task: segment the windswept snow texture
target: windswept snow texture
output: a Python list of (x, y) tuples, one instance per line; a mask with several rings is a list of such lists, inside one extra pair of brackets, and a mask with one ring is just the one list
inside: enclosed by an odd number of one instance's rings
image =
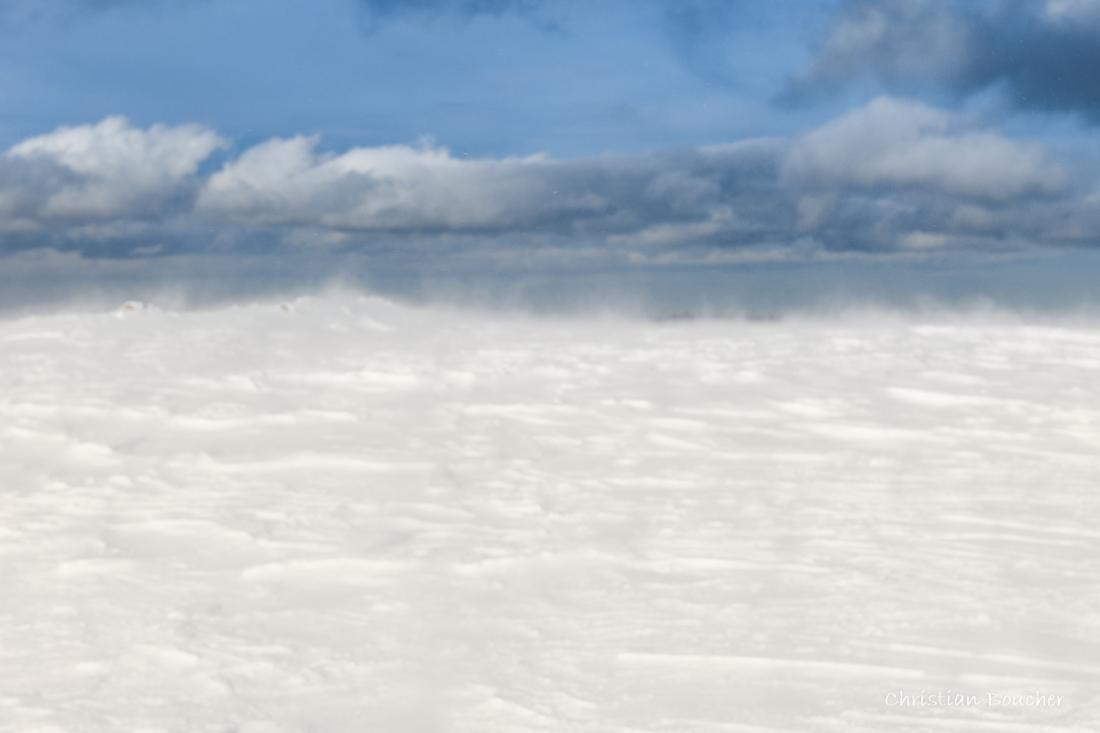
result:
[[(400, 732), (465, 732), (1096, 731), (1100, 723), (1100, 330), (1089, 325), (1023, 324), (1003, 318), (643, 321), (624, 318), (542, 319), (407, 307), (363, 296), (330, 297), (178, 314), (131, 303), (114, 314), (35, 317), (0, 322), (0, 731)], [(972, 704), (929, 703), (939, 693), (975, 695)]]

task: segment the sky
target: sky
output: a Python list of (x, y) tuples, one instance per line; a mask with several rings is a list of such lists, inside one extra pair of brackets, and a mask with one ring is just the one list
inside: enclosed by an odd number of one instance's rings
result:
[[(316, 262), (354, 255), (374, 267), (473, 272), (750, 267), (840, 263), (975, 268), (1010, 261), (1063, 261), (1066, 273), (1092, 262), (1100, 238), (1100, 0), (804, 0), (789, 3), (737, 0), (0, 0), (0, 258), (9, 274), (30, 262), (92, 272), (103, 261), (161, 267), (172, 257), (279, 258)], [(1045, 266), (1048, 287), (1057, 287), (1058, 267)]]

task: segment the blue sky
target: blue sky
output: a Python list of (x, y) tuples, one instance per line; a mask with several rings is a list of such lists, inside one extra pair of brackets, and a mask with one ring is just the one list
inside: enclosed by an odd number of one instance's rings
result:
[(805, 0), (794, 4), (753, 0), (102, 0), (0, 1), (0, 252), (4, 257), (159, 258), (183, 254), (316, 257), (355, 253), (379, 263), (469, 268), (725, 267), (751, 263), (1010, 259), (1082, 255), (1100, 244), (1100, 81), (1100, 0)]
[(694, 3), (606, 0), (592, 4), (567, 0), (527, 10), (471, 13), (459, 3), (384, 3), (379, 9), (359, 0), (212, 0), (164, 2), (66, 3), (64, 11), (35, 9), (42, 3), (8, 2), (3, 30), (1, 90), (10, 105), (3, 121), (3, 144), (64, 124), (79, 124), (122, 113), (137, 124), (202, 122), (243, 143), (269, 136), (319, 132), (330, 146), (405, 143), (427, 134), (453, 149), (480, 155), (523, 154), (540, 151), (565, 156), (711, 143), (794, 130), (804, 121), (774, 112), (768, 99), (805, 58), (813, 35), (803, 23), (820, 23), (828, 3), (806, 2), (796, 14), (771, 4)]

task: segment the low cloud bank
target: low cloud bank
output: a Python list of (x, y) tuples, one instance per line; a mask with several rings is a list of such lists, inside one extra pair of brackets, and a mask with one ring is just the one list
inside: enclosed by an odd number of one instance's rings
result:
[(1093, 180), (1032, 141), (1009, 137), (957, 114), (906, 99), (882, 97), (797, 138), (744, 140), (722, 145), (633, 156), (609, 156), (560, 160), (541, 155), (505, 158), (467, 158), (430, 142), (328, 151), (317, 136), (274, 138), (239, 151), (215, 131), (199, 125), (137, 127), (122, 117), (57, 130), (19, 142), (0, 156), (0, 252), (41, 248), (114, 256), (216, 252), (282, 252), (319, 248), (460, 263), (469, 258), (498, 266), (675, 265), (827, 259), (856, 253), (908, 257), (961, 251), (995, 253), (1097, 244), (1100, 198)]

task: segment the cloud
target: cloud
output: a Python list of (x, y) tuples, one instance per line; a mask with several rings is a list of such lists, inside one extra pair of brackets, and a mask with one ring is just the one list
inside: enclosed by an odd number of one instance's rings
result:
[(764, 161), (773, 162), (775, 153), (764, 143), (661, 156), (612, 157), (557, 161), (541, 156), (495, 159), (459, 159), (443, 148), (430, 145), (354, 148), (338, 154), (317, 152), (315, 137), (270, 140), (249, 150), (211, 177), (198, 198), (198, 210), (206, 215), (253, 226), (290, 225), (330, 229), (346, 232), (435, 233), (441, 232), (515, 236), (545, 234), (597, 237), (643, 229), (656, 217), (664, 223), (707, 221), (737, 185), (745, 195)]
[(439, 230), (494, 229), (533, 225), (539, 217), (556, 212), (598, 210), (602, 202), (571, 192), (554, 191), (554, 176), (541, 159), (467, 160), (456, 158), (444, 149), (426, 145), (355, 148), (339, 154), (324, 154), (316, 152), (317, 138), (297, 137), (271, 140), (249, 150), (210, 178), (199, 197), (199, 210), (252, 224), (297, 224), (351, 230)]
[(971, 24), (949, 3), (923, 0), (848, 0), (833, 22), (815, 57), (807, 68), (794, 80), (786, 92), (789, 97), (803, 97), (830, 91), (862, 76), (871, 75), (888, 84), (905, 85), (921, 82), (952, 83), (960, 67), (965, 64), (973, 42)]
[(1092, 71), (1100, 65), (1100, 4), (1092, 0), (1048, 0), (1044, 3), (1009, 0), (982, 3), (932, 0), (847, 0), (840, 9), (811, 63), (792, 80), (780, 98), (789, 101), (806, 101), (856, 82), (871, 80), (892, 89), (906, 91), (937, 89), (961, 96), (993, 88), (1003, 89), (1014, 105), (1029, 109), (1078, 112), (1094, 122), (1100, 122), (1100, 78)]
[(785, 192), (798, 198), (796, 230), (830, 248), (884, 252), (942, 250), (1006, 251), (1039, 246), (1095, 246), (1100, 240), (1080, 225), (1089, 215), (1070, 174), (1035, 143), (1016, 140), (976, 126), (959, 115), (912, 100), (882, 97), (792, 141), (782, 165)]
[(761, 139), (662, 153), (557, 159), (544, 156), (467, 158), (431, 142), (326, 150), (317, 136), (274, 138), (238, 151), (209, 173), (200, 167), (225, 141), (213, 131), (196, 125), (136, 127), (120, 117), (58, 130), (19, 142), (0, 157), (0, 251), (47, 247), (93, 254), (153, 256), (207, 250), (291, 252), (308, 246), (430, 261), (530, 262), (539, 252), (563, 261), (713, 262), (762, 256), (804, 258), (819, 253), (869, 252), (882, 255), (933, 250), (1001, 251), (1048, 246), (1095, 246), (1099, 197), (1033, 142), (1016, 140), (920, 102), (884, 97), (794, 139)]
[(787, 155), (785, 173), (799, 182), (834, 187), (840, 185), (866, 189), (918, 188), (980, 199), (1007, 200), (1019, 196), (1057, 194), (1067, 183), (1067, 173), (1047, 158), (1040, 146), (1016, 142), (988, 130), (970, 129), (960, 117), (915, 101), (881, 97), (802, 137)]
[(197, 125), (167, 126), (157, 124), (147, 129), (136, 128), (124, 117), (109, 117), (97, 124), (60, 128), (47, 134), (27, 139), (7, 150), (0, 159), (0, 203), (0, 212), (45, 226), (52, 222), (84, 223), (124, 219), (155, 219), (164, 216), (171, 207), (185, 208), (197, 182), (195, 175), (200, 164), (225, 143), (215, 132)]

